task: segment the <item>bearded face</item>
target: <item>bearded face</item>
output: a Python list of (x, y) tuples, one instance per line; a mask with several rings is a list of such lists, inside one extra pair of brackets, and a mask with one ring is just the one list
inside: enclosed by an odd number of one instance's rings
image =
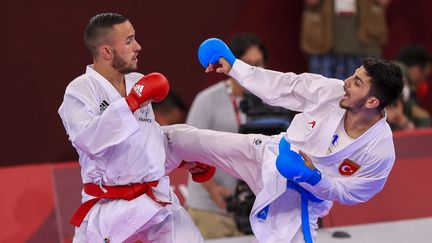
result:
[(344, 81), (344, 87), (345, 95), (341, 99), (339, 103), (340, 107), (345, 109), (349, 111), (355, 111), (364, 108), (367, 101), (370, 96), (371, 80), (363, 66), (358, 68), (355, 73)]

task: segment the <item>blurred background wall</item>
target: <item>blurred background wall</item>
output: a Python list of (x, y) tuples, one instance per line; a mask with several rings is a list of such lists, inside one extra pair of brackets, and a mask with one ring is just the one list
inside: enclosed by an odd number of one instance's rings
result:
[[(240, 32), (253, 32), (260, 36), (269, 49), (270, 56), (268, 68), (283, 71), (303, 72), (307, 70), (306, 58), (299, 48), (299, 35), (302, 4), (302, 0), (274, 0), (200, 1), (196, 0), (182, 1), (148, 1), (136, 0), (116, 1), (110, 0), (98, 1), (4, 1), (0, 9), (1, 23), (3, 33), (0, 37), (3, 54), (0, 63), (3, 79), (0, 100), (3, 115), (0, 120), (1, 136), (1, 147), (0, 165), (5, 165), (75, 160), (77, 157), (67, 138), (60, 119), (57, 114), (57, 110), (62, 101), (65, 88), (70, 81), (85, 71), (85, 65), (91, 63), (91, 58), (83, 43), (83, 31), (89, 18), (100, 12), (118, 12), (129, 18), (133, 24), (137, 34), (136, 38), (143, 48), (139, 56), (139, 72), (146, 73), (156, 71), (164, 73), (170, 81), (172, 87), (189, 106), (197, 92), (216, 81), (219, 77), (205, 74), (196, 57), (197, 46), (206, 38), (215, 37), (228, 41), (233, 34)], [(384, 48), (384, 58), (392, 59), (400, 47), (411, 42), (421, 44), (432, 52), (432, 29), (429, 25), (432, 1), (424, 0), (395, 0), (390, 4), (387, 14), (389, 29), (389, 42)]]

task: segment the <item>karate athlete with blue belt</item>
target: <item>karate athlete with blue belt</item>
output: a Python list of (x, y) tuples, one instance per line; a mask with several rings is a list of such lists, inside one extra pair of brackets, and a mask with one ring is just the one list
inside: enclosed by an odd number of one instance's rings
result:
[(221, 65), (215, 72), (226, 74), (238, 80), (241, 85), (270, 105), (279, 106), (298, 112), (287, 131), (278, 135), (270, 136), (255, 134), (238, 134), (201, 130), (185, 125), (178, 125), (163, 127), (168, 140), (168, 150), (175, 160), (197, 161), (206, 161), (247, 182), (257, 197), (250, 216), (253, 231), (258, 242), (314, 242), (316, 238), (317, 219), (327, 215), (334, 201), (349, 205), (365, 202), (382, 190), (395, 160), (395, 154), (391, 130), (386, 121), (385, 107), (397, 99), (402, 91), (403, 83), (400, 69), (392, 63), (375, 59), (366, 59), (353, 75), (343, 81), (309, 73), (299, 74), (277, 72), (249, 65), (235, 58), (225, 43), (213, 37), (203, 42), (198, 51), (199, 60), (208, 72), (215, 70), (215, 65), (218, 61)]

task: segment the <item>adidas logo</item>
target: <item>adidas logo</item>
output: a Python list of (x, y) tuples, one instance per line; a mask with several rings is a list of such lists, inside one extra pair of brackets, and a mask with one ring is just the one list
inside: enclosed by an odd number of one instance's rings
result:
[(136, 85), (132, 88), (134, 88), (134, 90), (138, 95), (139, 96), (141, 97), (143, 89), (144, 89), (144, 85)]
[(102, 112), (106, 110), (106, 109), (109, 105), (109, 104), (106, 100), (102, 100), (104, 101), (100, 104), (99, 108), (100, 106), (100, 111)]

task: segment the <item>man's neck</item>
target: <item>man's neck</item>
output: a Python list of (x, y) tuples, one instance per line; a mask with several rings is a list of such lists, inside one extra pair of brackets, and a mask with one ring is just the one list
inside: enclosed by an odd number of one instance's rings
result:
[(122, 96), (126, 96), (125, 76), (121, 73), (114, 69), (110, 66), (102, 65), (96, 62), (93, 65), (93, 69), (100, 74), (110, 82), (113, 86), (121, 95)]
[(384, 117), (384, 110), (379, 112), (374, 110), (375, 111), (362, 111), (358, 112), (346, 111), (344, 118), (344, 126), (345, 130), (350, 137), (355, 139), (359, 137), (370, 128), (380, 120)]

